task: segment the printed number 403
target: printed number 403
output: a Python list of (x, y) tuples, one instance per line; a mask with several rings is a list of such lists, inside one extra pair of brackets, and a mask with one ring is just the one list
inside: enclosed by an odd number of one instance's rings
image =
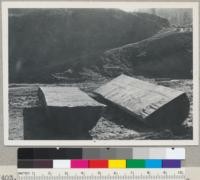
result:
[(16, 177), (15, 179), (13, 175), (2, 175), (1, 178), (1, 180), (16, 180)]

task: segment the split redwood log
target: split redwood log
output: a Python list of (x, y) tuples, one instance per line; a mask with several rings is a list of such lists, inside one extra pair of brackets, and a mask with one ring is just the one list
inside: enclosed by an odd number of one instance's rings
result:
[(86, 93), (75, 87), (39, 87), (38, 93), (40, 102), (45, 109), (48, 119), (53, 127), (55, 127), (59, 132), (63, 133), (68, 134), (70, 139), (83, 139), (88, 138), (88, 131), (92, 129), (96, 124), (101, 115), (103, 109), (104, 109), (105, 105), (100, 103), (89, 97)]
[(173, 128), (173, 126), (179, 126), (185, 119), (188, 115), (189, 111), (189, 100), (187, 96), (184, 92), (172, 89), (167, 87), (154, 84), (141, 80), (127, 76), (122, 74), (116, 78), (104, 85), (97, 89), (95, 92), (99, 97), (104, 99), (108, 103), (118, 107), (120, 109), (125, 111), (137, 119), (143, 122), (152, 127), (157, 128)]

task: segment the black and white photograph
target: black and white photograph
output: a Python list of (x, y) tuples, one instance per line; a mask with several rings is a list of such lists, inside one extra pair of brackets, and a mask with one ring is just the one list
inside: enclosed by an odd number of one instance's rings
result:
[(118, 6), (112, 5), (107, 6), (99, 5), (90, 6), (86, 3), (83, 7), (66, 5), (53, 8), (53, 5), (49, 7), (34, 7), (7, 6), (5, 18), (8, 24), (4, 31), (7, 36), (3, 36), (5, 44), (4, 55), (4, 74), (4, 82), (7, 86), (4, 91), (4, 102), (8, 106), (4, 110), (5, 133), (8, 141), (32, 142), (47, 141), (51, 145), (51, 141), (62, 140), (67, 146), (69, 142), (85, 142), (90, 143), (109, 142), (109, 145), (119, 145), (122, 141), (122, 145), (145, 145), (146, 142), (158, 144), (162, 141), (165, 145), (176, 143), (193, 142), (197, 133), (198, 117), (198, 82), (198, 43), (194, 43), (198, 33), (198, 27), (195, 23), (195, 10), (194, 3), (189, 6), (179, 3), (175, 6), (166, 4), (160, 7), (153, 3), (146, 6), (142, 3), (137, 5), (126, 3)]

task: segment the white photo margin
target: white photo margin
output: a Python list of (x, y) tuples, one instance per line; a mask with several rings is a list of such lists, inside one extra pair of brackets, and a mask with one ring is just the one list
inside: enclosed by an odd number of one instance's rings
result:
[[(3, 108), (4, 130), (4, 144), (10, 146), (52, 146), (61, 147), (65, 146), (78, 147), (95, 147), (99, 146), (104, 147), (115, 147), (146, 146), (180, 146), (199, 145), (199, 80), (199, 17), (199, 2), (129, 2), (121, 1), (116, 2), (90, 1), (77, 1), (73, 2), (67, 1), (2, 1), (2, 48), (3, 70)], [(9, 127), (8, 94), (9, 90), (8, 77), (8, 15), (8, 8), (110, 8), (129, 9), (130, 7), (139, 8), (191, 8), (193, 11), (193, 139), (191, 140), (9, 140)]]

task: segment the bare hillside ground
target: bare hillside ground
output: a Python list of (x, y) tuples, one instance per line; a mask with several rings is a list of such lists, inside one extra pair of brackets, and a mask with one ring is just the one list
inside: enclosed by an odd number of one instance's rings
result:
[[(125, 139), (123, 140), (132, 139), (192, 139), (192, 125), (193, 121), (192, 112), (192, 104), (193, 106), (192, 97), (192, 89), (193, 85), (192, 80), (180, 79), (175, 80), (165, 79), (146, 79), (146, 80), (162, 85), (176, 89), (186, 92), (189, 98), (190, 102), (190, 112), (188, 118), (184, 121), (183, 126), (177, 131), (176, 129), (176, 134), (171, 130), (167, 129), (163, 130), (159, 130), (151, 129), (142, 125), (137, 122), (133, 122), (131, 127), (127, 128), (123, 121), (124, 115), (120, 112), (112, 109), (108, 109), (97, 122), (96, 126), (91, 129), (89, 133), (93, 139)], [(38, 87), (41, 85), (44, 86), (69, 86), (78, 87), (91, 95), (93, 90), (97, 88), (101, 85), (108, 81), (108, 79), (104, 79), (106, 80), (97, 81), (67, 84), (10, 84), (9, 89), (9, 135), (10, 133), (9, 140), (21, 140), (25, 138), (23, 132), (24, 127), (23, 120), (24, 116), (23, 114), (24, 108), (29, 108), (40, 107), (37, 94)], [(34, 121), (41, 117), (34, 117), (29, 120)], [(56, 136), (55, 139), (63, 139), (63, 137)], [(38, 133), (41, 127), (32, 127), (38, 129)], [(117, 114), (118, 118), (115, 118)]]

